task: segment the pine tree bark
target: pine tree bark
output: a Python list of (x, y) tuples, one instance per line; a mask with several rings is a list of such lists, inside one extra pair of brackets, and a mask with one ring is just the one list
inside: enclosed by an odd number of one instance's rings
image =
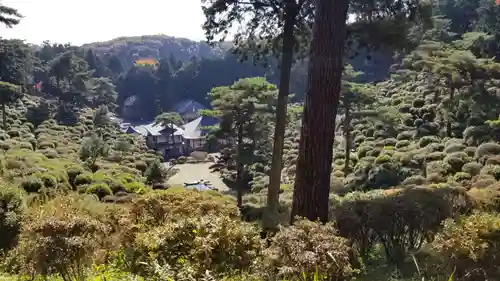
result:
[(308, 73), (308, 87), (306, 95), (302, 124), (293, 200), (291, 223), (295, 216), (304, 217), (310, 220), (328, 221), (329, 199), (330, 182), (335, 124), (341, 87), (342, 65), (346, 33), (346, 20), (349, 0), (316, 0), (315, 18), (313, 30), (313, 36), (310, 47), (310, 61)]
[(281, 180), (281, 176), (284, 140), (286, 122), (287, 106), (292, 65), (293, 61), (293, 54), (295, 45), (294, 30), (297, 14), (299, 8), (294, 1), (288, 1), (288, 7), (285, 16), (281, 64), (280, 71), (280, 81), (276, 112), (276, 118), (271, 169), (269, 177), (270, 179), (268, 189), (267, 204), (263, 218), (263, 230), (266, 232), (272, 232), (277, 230), (278, 222), (279, 200), (279, 195)]

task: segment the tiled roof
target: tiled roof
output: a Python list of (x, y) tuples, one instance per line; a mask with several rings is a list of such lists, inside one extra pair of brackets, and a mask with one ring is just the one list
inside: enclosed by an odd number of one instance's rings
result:
[[(175, 129), (174, 136), (181, 136), (185, 139), (197, 139), (204, 138), (203, 131), (204, 133), (204, 127), (215, 126), (218, 122), (217, 118), (206, 116), (202, 116), (182, 126), (183, 128), (177, 126), (172, 124), (168, 127)], [(123, 132), (133, 134), (139, 134), (145, 137), (149, 135), (154, 136), (159, 136), (166, 133), (162, 132), (167, 128), (161, 125), (156, 125), (153, 123), (138, 125), (132, 125), (127, 123), (123, 123), (120, 125)]]
[[(150, 123), (150, 124), (139, 125), (135, 126), (129, 126), (126, 131), (128, 133), (136, 133), (145, 136), (151, 135), (152, 136), (158, 136), (162, 135), (162, 131), (166, 129), (164, 126), (160, 125), (155, 125), (154, 123)], [(183, 129), (175, 125), (171, 124), (168, 126), (174, 129), (175, 129), (174, 136), (177, 135), (182, 135), (183, 133)]]
[(203, 131), (203, 127), (213, 126), (217, 124), (217, 119), (213, 117), (206, 116), (202, 116), (184, 125), (184, 132), (183, 137), (186, 139), (197, 139), (205, 137), (203, 136), (202, 135)]

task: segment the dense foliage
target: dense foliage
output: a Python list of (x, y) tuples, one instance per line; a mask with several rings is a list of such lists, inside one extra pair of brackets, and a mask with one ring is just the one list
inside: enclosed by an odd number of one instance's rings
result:
[[(89, 44), (81, 47), (48, 43), (34, 47), (17, 40), (0, 40), (0, 100), (2, 119), (0, 134), (0, 280), (339, 280), (499, 280), (498, 251), (500, 244), (500, 71), (497, 22), (500, 17), (500, 8), (491, 1), (447, 0), (434, 7), (433, 28), (417, 24), (408, 34), (409, 43), (390, 70), (392, 75), (377, 83), (365, 83), (365, 78), (385, 77), (384, 65), (359, 67), (359, 57), (344, 69), (338, 113), (317, 126), (336, 120), (333, 154), (321, 157), (332, 157), (327, 224), (300, 219), (289, 225), (297, 164), (303, 108), (299, 103), (287, 106), (278, 212), (274, 215), (281, 228), (273, 235), (262, 238), (262, 220), (267, 201), (278, 90), (275, 60), (269, 68), (238, 62), (237, 56), (230, 53), (228, 43), (217, 47), (164, 36), (146, 36)], [(123, 133), (115, 117), (153, 120), (160, 125), (185, 123), (172, 104), (189, 97), (211, 107), (200, 115), (218, 120), (218, 125), (207, 129), (205, 151), (194, 151), (190, 157), (181, 156), (166, 167), (164, 160), (141, 136)], [(169, 184), (178, 164), (197, 165), (204, 161), (213, 162), (211, 168), (228, 185), (228, 191), (199, 191)], [(303, 92), (305, 64), (299, 61), (292, 69), (291, 89)], [(21, 16), (16, 10), (0, 5), (0, 22), (15, 27)], [(217, 150), (218, 157), (206, 154)], [(301, 92), (293, 98), (301, 101)]]

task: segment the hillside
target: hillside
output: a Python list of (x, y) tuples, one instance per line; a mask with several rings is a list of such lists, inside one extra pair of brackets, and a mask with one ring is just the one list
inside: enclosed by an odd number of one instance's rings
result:
[(168, 57), (172, 54), (177, 60), (186, 61), (194, 57), (212, 59), (219, 59), (224, 57), (227, 50), (230, 47), (227, 43), (217, 47), (210, 46), (203, 42), (198, 42), (183, 38), (179, 38), (163, 35), (145, 35), (134, 37), (121, 37), (102, 42), (89, 43), (81, 46), (83, 48), (90, 48), (94, 50), (96, 55), (103, 56), (110, 53), (119, 55), (125, 61), (130, 63), (141, 58), (154, 58), (158, 59), (164, 57)]
[[(408, 36), (411, 42), (393, 65), (389, 51), (360, 55), (334, 70), (323, 57), (341, 62), (341, 54), (321, 56), (333, 49), (318, 48), (310, 77), (306, 77), (306, 63), (293, 65), (292, 91), (299, 93), (309, 78), (319, 89), (310, 91), (308, 103), (291, 103), (280, 117), (285, 121), (283, 139), (276, 134), (279, 95), (278, 70), (243, 63), (224, 50), (183, 39), (160, 36), (121, 38), (82, 47), (47, 43), (35, 50), (20, 40), (0, 40), (0, 280), (106, 281), (242, 281), (356, 281), (481, 281), (500, 280), (500, 62), (500, 5), (486, 1), (448, 1), (429, 8), (432, 24), (417, 22)], [(275, 140), (282, 140), (282, 169), (274, 169), (278, 177), (274, 199), (270, 184)], [(195, 99), (211, 108), (196, 113), (197, 104), (188, 103), (176, 110), (177, 101)], [(1, 17), (17, 12), (0, 4), (0, 24), (14, 24)], [(315, 43), (326, 37), (325, 46), (337, 33), (316, 33)], [(274, 221), (276, 228), (266, 228), (265, 220)], [(313, 16), (313, 9), (304, 9), (305, 17)], [(307, 218), (291, 217), (295, 212)]]
[[(122, 37), (103, 42), (96, 42), (83, 45), (82, 48), (91, 48), (97, 56), (104, 58), (115, 54), (120, 60), (125, 71), (132, 68), (135, 61), (147, 58), (159, 60), (163, 58), (173, 58), (180, 63), (186, 64), (196, 58), (199, 65), (196, 74), (189, 74), (191, 79), (199, 80), (189, 85), (200, 85), (195, 89), (183, 87), (182, 92), (206, 93), (213, 87), (229, 84), (241, 78), (256, 76), (266, 76), (269, 81), (279, 86), (279, 69), (276, 65), (275, 60), (271, 58), (271, 64), (269, 68), (255, 66), (250, 62), (241, 64), (236, 57), (232, 56), (230, 51), (231, 43), (226, 42), (216, 46), (210, 46), (203, 42), (198, 42), (182, 38), (178, 38), (162, 35), (147, 35), (135, 37)], [(357, 79), (364, 82), (375, 82), (385, 80), (389, 72), (389, 67), (395, 62), (392, 58), (393, 53), (387, 50), (380, 50), (369, 53), (363, 50), (359, 50), (358, 55), (348, 60), (355, 70), (363, 73)], [(292, 71), (291, 92), (295, 94), (298, 101), (302, 100), (306, 87), (305, 80), (307, 76), (307, 61), (296, 61)], [(186, 97), (195, 99), (204, 104), (206, 100), (188, 93)], [(207, 80), (201, 77), (210, 77), (214, 70), (222, 74)], [(182, 77), (187, 74), (179, 73), (176, 77)], [(179, 68), (182, 72), (185, 68)]]

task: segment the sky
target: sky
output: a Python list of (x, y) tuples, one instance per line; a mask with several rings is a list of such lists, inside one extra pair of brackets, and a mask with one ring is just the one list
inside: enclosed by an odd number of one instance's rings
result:
[(77, 45), (99, 41), (105, 41), (122, 36), (130, 36), (163, 34), (176, 37), (181, 37), (196, 40), (203, 40), (204, 36), (201, 26), (204, 20), (199, 0), (60, 0), (0, 0), (1, 4), (17, 9), (24, 16), (20, 24), (10, 29), (0, 26), (0, 37), (9, 39), (14, 38), (23, 39), (30, 43), (39, 44), (46, 40), (59, 43), (71, 43)]

